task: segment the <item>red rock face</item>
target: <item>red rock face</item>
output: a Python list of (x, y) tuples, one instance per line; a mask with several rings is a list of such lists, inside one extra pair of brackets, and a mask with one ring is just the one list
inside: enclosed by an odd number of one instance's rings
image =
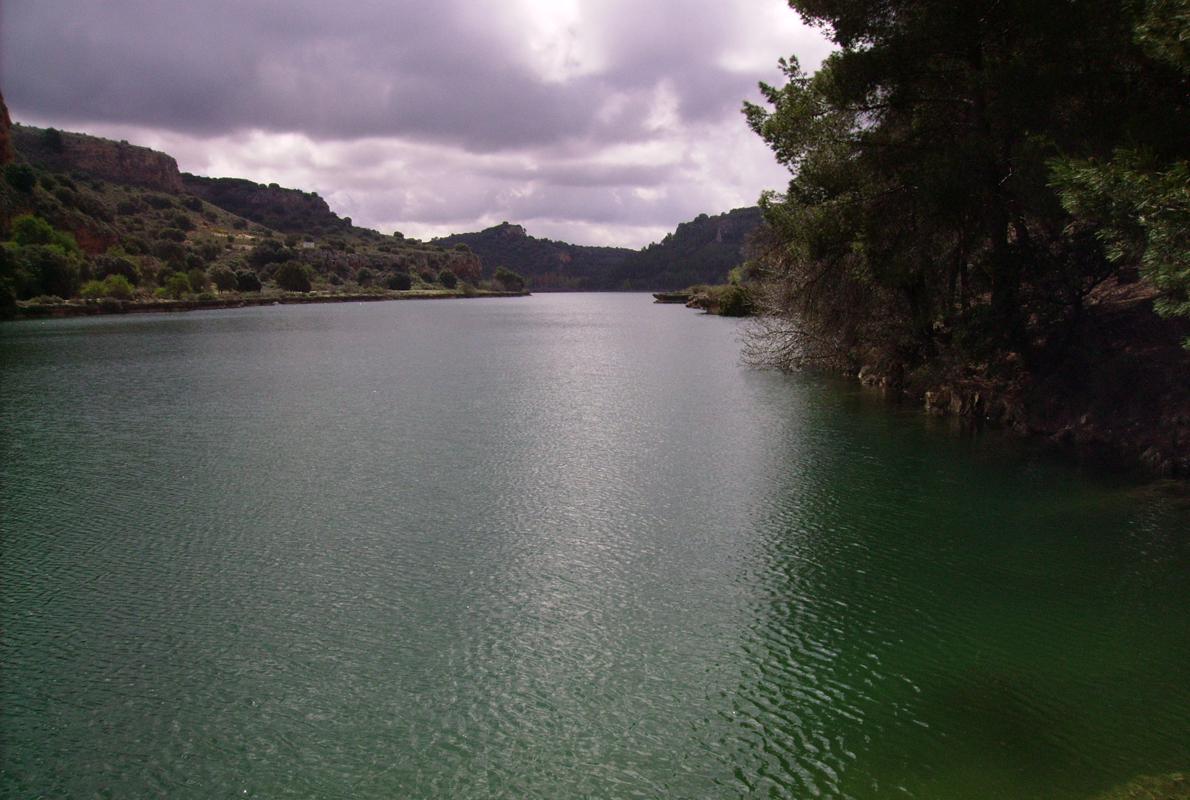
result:
[(13, 155), (11, 143), (11, 119), (2, 95), (0, 93), (0, 165), (6, 164), (13, 160)]
[(482, 266), (480, 258), (472, 253), (451, 252), (448, 268), (461, 280), (472, 282), (476, 282), (481, 278)]
[(106, 252), (108, 248), (118, 243), (118, 238), (111, 230), (97, 230), (90, 227), (77, 227), (70, 229), (77, 243), (82, 251), (89, 255), (97, 255)]
[(47, 144), (46, 130), (22, 125), (16, 125), (11, 127), (11, 137), (14, 148), (29, 161), (55, 171), (79, 172), (115, 182), (129, 184), (171, 193), (180, 193), (183, 189), (181, 176), (176, 162), (171, 156), (147, 148), (76, 133), (61, 133), (61, 147), (57, 149)]

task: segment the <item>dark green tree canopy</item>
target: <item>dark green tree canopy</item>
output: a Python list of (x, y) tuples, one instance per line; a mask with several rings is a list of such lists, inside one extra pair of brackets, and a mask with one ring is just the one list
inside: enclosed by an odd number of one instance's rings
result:
[(1073, 199), (1055, 190), (1064, 160), (1108, 160), (1122, 143), (1139, 143), (1165, 163), (1186, 159), (1189, 90), (1183, 69), (1157, 57), (1139, 32), (1156, 20), (1181, 19), (1180, 42), (1186, 41), (1187, 0), (1057, 2), (913, 0), (790, 0), (808, 22), (822, 27), (840, 47), (814, 75), (806, 75), (794, 58), (782, 63), (786, 84), (761, 87), (767, 106), (745, 104), (746, 119), (793, 175), (787, 191), (761, 199), (770, 230), (767, 265), (780, 287), (776, 305), (798, 316), (804, 352), (839, 355), (890, 342), (904, 359), (920, 359), (958, 338), (1028, 353), (1039, 326), (1075, 319), (1085, 296), (1120, 267), (1092, 225), (1072, 225)]

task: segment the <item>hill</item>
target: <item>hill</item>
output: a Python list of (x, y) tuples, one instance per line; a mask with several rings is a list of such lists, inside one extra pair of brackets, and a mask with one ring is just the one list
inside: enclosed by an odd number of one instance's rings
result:
[(681, 224), (660, 242), (633, 253), (613, 271), (607, 288), (631, 290), (668, 291), (703, 283), (722, 283), (733, 268), (745, 261), (750, 236), (762, 223), (759, 207), (748, 207), (713, 216), (703, 214), (691, 221)]
[[(145, 148), (86, 135), (5, 123), (8, 114), (0, 114), (0, 140), (11, 144), (0, 185), (0, 240), (9, 239), (0, 246), (0, 307), (41, 296), (64, 298), (116, 290), (125, 299), (201, 297), (230, 291), (291, 287), (328, 293), (395, 290), (446, 291), (456, 279), (475, 284), (482, 278), (479, 258), (464, 247), (449, 248), (357, 227), (337, 215), (315, 194), (238, 179), (213, 179), (181, 174), (173, 157)], [(127, 281), (113, 290), (107, 282), (114, 274)]]
[(527, 277), (535, 290), (589, 290), (613, 288), (611, 276), (634, 251), (624, 248), (585, 246), (529, 236), (522, 226), (505, 222), (479, 232), (458, 234), (435, 239), (434, 243), (444, 247), (466, 246), (480, 257), (486, 274), (491, 274), (500, 266), (505, 266)]
[(502, 266), (524, 275), (535, 290), (669, 290), (697, 283), (719, 283), (743, 260), (748, 236), (760, 223), (759, 210), (749, 207), (714, 216), (701, 215), (643, 250), (578, 245), (530, 236), (521, 225), (506, 223), (478, 232), (452, 235), (428, 243), (355, 226), (349, 218), (340, 218), (318, 194), (234, 177), (212, 178), (181, 173), (173, 157), (147, 148), (87, 135), (21, 125), (0, 124), (0, 142), (8, 139), (10, 162), (0, 183), (0, 239), (11, 238), (14, 220), (31, 214), (71, 239), (71, 256), (56, 268), (68, 277), (51, 281), (36, 277), (50, 267), (26, 264), (33, 254), (10, 242), (3, 254), (8, 263), (0, 277), (8, 296), (24, 299), (39, 295), (73, 296), (92, 280), (107, 278), (116, 259), (139, 295), (163, 289), (175, 274), (184, 274), (195, 295), (211, 291), (215, 273), (252, 272), (268, 286), (280, 265), (294, 261), (308, 272), (313, 288), (328, 291), (404, 285), (406, 275), (415, 289), (436, 286), (443, 270), (473, 285), (491, 281)]
[(506, 222), (479, 232), (461, 234), (435, 239), (434, 243), (445, 246), (464, 244), (481, 257), (486, 274), (502, 264), (528, 277), (536, 290), (674, 290), (701, 283), (723, 283), (732, 269), (743, 262), (749, 238), (761, 223), (760, 208), (750, 206), (714, 216), (704, 214), (679, 226), (659, 243), (653, 243), (638, 251), (622, 248), (583, 246), (529, 236), (522, 226)]

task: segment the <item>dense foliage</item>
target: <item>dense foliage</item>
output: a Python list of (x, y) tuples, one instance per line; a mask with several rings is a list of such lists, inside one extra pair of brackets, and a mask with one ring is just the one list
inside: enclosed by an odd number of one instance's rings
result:
[(728, 213), (712, 216), (703, 213), (693, 220), (679, 225), (675, 231), (662, 240), (628, 256), (607, 280), (605, 288), (647, 290), (671, 290), (702, 283), (723, 283), (730, 271), (744, 260), (751, 236), (761, 223), (761, 213), (757, 207), (734, 209)]
[(971, 360), (998, 358), (1032, 363), (1076, 334), (1087, 302), (1097, 288), (1127, 280), (1135, 268), (1161, 292), (1156, 305), (1167, 313), (1186, 314), (1190, 273), (1187, 269), (1187, 158), (1190, 153), (1187, 68), (1188, 0), (1055, 2), (916, 0), (789, 0), (806, 21), (823, 28), (840, 48), (811, 76), (794, 60), (783, 61), (785, 86), (761, 86), (768, 107), (746, 104), (747, 120), (793, 175), (786, 192), (761, 198), (769, 232), (763, 244), (769, 317), (752, 342), (752, 357), (789, 366), (815, 362), (851, 368), (874, 358), (914, 365), (947, 353)]

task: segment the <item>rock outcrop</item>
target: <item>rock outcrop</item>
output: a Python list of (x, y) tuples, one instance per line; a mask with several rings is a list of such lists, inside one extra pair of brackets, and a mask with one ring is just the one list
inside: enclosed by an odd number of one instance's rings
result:
[(11, 127), (12, 143), (16, 152), (29, 162), (53, 171), (82, 173), (107, 180), (176, 194), (183, 191), (182, 179), (175, 159), (168, 155), (148, 148), (77, 133), (67, 133), (17, 124)]
[(11, 141), (11, 129), (12, 125), (10, 116), (2, 94), (0, 94), (0, 165), (7, 164), (13, 160), (13, 155)]

